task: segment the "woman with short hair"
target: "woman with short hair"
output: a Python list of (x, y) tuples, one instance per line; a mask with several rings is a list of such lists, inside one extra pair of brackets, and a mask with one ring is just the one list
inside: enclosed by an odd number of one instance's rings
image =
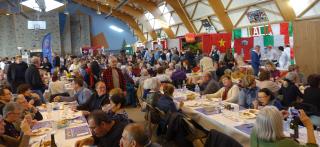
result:
[(251, 147), (304, 147), (302, 146), (311, 147), (317, 147), (316, 139), (315, 139), (313, 127), (312, 123), (303, 110), (299, 110), (300, 112), (300, 116), (299, 116), (302, 123), (303, 123), (307, 130), (307, 137), (308, 139), (306, 145), (302, 145), (297, 142), (291, 138), (285, 137), (283, 130), (283, 119), (279, 119), (283, 117), (281, 113), (276, 107), (272, 106), (267, 106), (260, 110), (258, 115), (257, 116), (255, 125), (250, 136), (250, 141)]

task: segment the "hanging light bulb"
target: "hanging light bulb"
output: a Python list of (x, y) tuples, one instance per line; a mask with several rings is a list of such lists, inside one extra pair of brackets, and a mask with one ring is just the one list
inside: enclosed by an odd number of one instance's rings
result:
[(97, 10), (97, 14), (100, 15), (101, 15), (100, 7), (98, 5)]

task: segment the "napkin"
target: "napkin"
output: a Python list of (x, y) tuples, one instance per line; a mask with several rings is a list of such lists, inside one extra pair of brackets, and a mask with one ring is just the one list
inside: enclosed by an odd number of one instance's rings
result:
[(236, 128), (242, 132), (246, 133), (246, 134), (250, 135), (253, 127), (255, 125), (252, 123), (248, 123), (250, 124), (244, 124), (237, 126), (234, 127)]
[(212, 115), (219, 114), (219, 111), (214, 110), (216, 111), (207, 111), (203, 108), (196, 108), (198, 109), (193, 109), (195, 110), (206, 115)]

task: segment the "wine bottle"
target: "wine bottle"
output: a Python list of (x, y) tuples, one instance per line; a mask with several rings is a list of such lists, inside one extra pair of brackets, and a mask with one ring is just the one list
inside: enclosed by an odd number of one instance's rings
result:
[(54, 134), (51, 134), (51, 147), (57, 147), (56, 142), (55, 144), (55, 139)]
[(290, 137), (294, 138), (295, 139), (299, 138), (299, 125), (298, 127), (299, 118), (297, 117), (293, 117), (293, 118), (290, 122)]

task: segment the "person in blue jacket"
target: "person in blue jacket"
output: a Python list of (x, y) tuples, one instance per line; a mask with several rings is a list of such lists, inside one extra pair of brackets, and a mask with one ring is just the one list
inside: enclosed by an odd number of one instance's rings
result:
[(259, 72), (260, 64), (260, 60), (261, 56), (260, 51), (260, 46), (258, 45), (256, 45), (254, 49), (254, 50), (251, 51), (251, 64), (254, 71), (254, 75), (257, 76)]

